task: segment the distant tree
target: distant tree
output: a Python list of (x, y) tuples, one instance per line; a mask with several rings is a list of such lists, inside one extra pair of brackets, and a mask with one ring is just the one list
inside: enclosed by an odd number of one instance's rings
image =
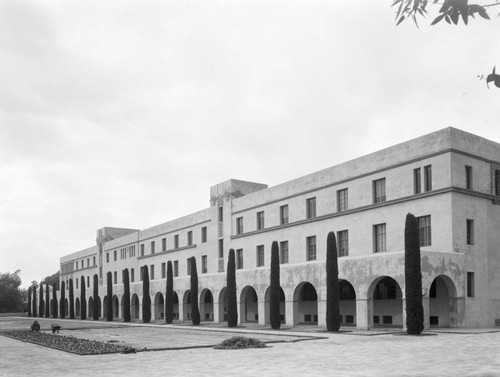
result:
[(129, 275), (129, 271), (127, 268), (122, 271), (122, 278), (124, 286), (123, 305), (123, 318), (124, 322), (129, 322), (131, 321), (130, 300), (130, 286)]
[(227, 280), (227, 301), (228, 323), (228, 327), (236, 327), (238, 320), (237, 306), (236, 287), (236, 277), (235, 258), (235, 254), (234, 249), (230, 249), (228, 257), (227, 272), (226, 276)]
[(151, 305), (150, 288), (149, 273), (147, 265), (145, 265), (141, 268), (143, 268), (143, 293), (142, 306), (143, 322), (145, 323), (149, 323), (151, 319)]
[(44, 302), (44, 297), (43, 292), (44, 294), (43, 284), (40, 284), (39, 295), (39, 316), (40, 318), (44, 316), (44, 311), (45, 307)]
[(98, 284), (98, 275), (94, 273), (93, 280), (93, 320), (98, 320), (100, 316), (99, 305)]
[(165, 319), (167, 324), (171, 324), (173, 321), (173, 279), (172, 262), (168, 260), (167, 265), (167, 273), (166, 286), (165, 315)]
[(81, 311), (80, 316), (83, 321), (87, 318), (87, 311), (86, 292), (85, 276), (81, 276), (81, 286), (80, 291)]
[[(33, 297), (32, 306), (32, 313), (33, 317), (37, 317), (37, 285), (33, 285), (32, 286)], [(33, 284), (33, 282), (31, 283)]]
[(52, 286), (55, 284), (56, 284), (56, 288), (59, 289), (60, 272), (58, 271), (52, 275), (46, 277), (42, 280), (40, 284), (46, 284)]
[(193, 255), (191, 258), (191, 273), (190, 277), (191, 289), (191, 297), (192, 321), (193, 325), (200, 325), (200, 315), (198, 301), (198, 277), (196, 263), (196, 259)]
[[(32, 288), (31, 285), (28, 289), (28, 316), (31, 317), (32, 315), (32, 309), (31, 305), (32, 297)], [(1, 304), (0, 306), (1, 308)]]
[(56, 290), (57, 285), (54, 283), (52, 287), (53, 298), (52, 299), (52, 317), (54, 318), (58, 318), (58, 309), (57, 292), (57, 288)]
[(410, 213), (406, 215), (405, 230), (405, 284), (406, 306), (406, 319), (407, 333), (410, 335), (418, 335), (422, 333), (424, 326), (424, 318), (422, 300), (422, 280), (421, 269), (420, 248), (419, 229), (415, 216)]
[(75, 318), (74, 297), (73, 283), (73, 279), (69, 279), (69, 315), (70, 319), (74, 319)]
[(20, 270), (18, 270), (13, 273), (0, 273), (0, 312), (10, 312), (10, 313), (22, 311), (22, 294), (20, 289), (21, 281), (20, 274)]
[(109, 321), (113, 321), (113, 307), (112, 303), (113, 297), (112, 273), (109, 271), (106, 276), (107, 276), (107, 288), (106, 309), (106, 320)]
[(46, 285), (45, 300), (45, 316), (46, 318), (50, 318), (50, 298), (49, 285)]
[(66, 298), (65, 297), (65, 289), (66, 291), (65, 285), (65, 281), (62, 281), (61, 284), (61, 290), (59, 306), (60, 310), (60, 315), (61, 319), (64, 319), (66, 315), (66, 311), (65, 302)]
[(327, 279), (326, 285), (327, 295), (327, 319), (326, 317), (327, 330), (337, 332), (340, 328), (339, 292), (338, 267), (338, 257), (337, 253), (336, 240), (334, 232), (329, 232), (327, 239), (326, 279)]
[(270, 324), (273, 329), (279, 329), (281, 324), (280, 313), (280, 272), (279, 249), (278, 242), (273, 240), (271, 251), (270, 278), (270, 294), (269, 298), (270, 306)]

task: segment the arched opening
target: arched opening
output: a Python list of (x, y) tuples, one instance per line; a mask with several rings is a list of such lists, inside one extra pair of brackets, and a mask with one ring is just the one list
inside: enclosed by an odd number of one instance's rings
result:
[[(285, 295), (283, 290), (280, 286), (280, 320), (282, 324), (284, 324), (286, 320), (286, 314)], [(270, 291), (269, 287), (268, 287), (265, 294), (265, 319), (266, 319), (265, 323), (268, 324), (270, 323)]]
[(455, 285), (451, 279), (444, 275), (440, 275), (433, 280), (429, 290), (429, 324), (433, 327), (448, 327), (452, 326), (457, 316), (456, 309), (456, 305), (453, 305), (452, 298), (456, 296), (456, 289)]
[(183, 300), (183, 319), (181, 320), (186, 321), (187, 321), (191, 319), (191, 291), (189, 290), (187, 290), (184, 295)]
[(317, 293), (315, 287), (311, 283), (307, 282), (302, 282), (296, 287), (294, 295), (294, 324), (302, 323), (303, 324), (318, 324), (317, 299)]
[(201, 320), (206, 321), (213, 321), (213, 297), (212, 292), (208, 289), (203, 289), (200, 296), (200, 314)]
[(131, 318), (132, 320), (139, 319), (139, 312), (140, 308), (139, 303), (139, 299), (137, 295), (138, 294), (133, 294), (131, 298)]
[(179, 299), (177, 294), (174, 290), (173, 295), (173, 318), (177, 320), (179, 320)]
[(81, 309), (80, 304), (80, 299), (78, 298), (76, 298), (75, 303), (75, 317), (78, 318), (79, 318), (81, 313), (80, 312)]
[(341, 320), (342, 325), (352, 326), (356, 326), (356, 294), (354, 288), (350, 282), (346, 280), (339, 280), (339, 305)]
[(255, 290), (252, 286), (247, 286), (243, 288), (240, 297), (240, 307), (241, 323), (248, 322), (258, 322), (258, 299), (257, 294)]
[(87, 316), (88, 318), (92, 318), (93, 314), (93, 299), (91, 296), (88, 301), (88, 312)]
[(227, 289), (225, 286), (221, 291), (219, 295), (219, 322), (227, 322), (228, 313), (227, 310)]
[(117, 296), (115, 294), (112, 299), (113, 317), (114, 318), (119, 318), (119, 301)]
[(164, 315), (165, 305), (163, 293), (159, 292), (155, 295), (154, 304), (154, 318), (155, 320), (164, 319)]
[(372, 284), (372, 290), (370, 296), (373, 301), (372, 321), (374, 326), (380, 326), (384, 327), (391, 326), (403, 326), (402, 299), (402, 292), (398, 283), (391, 277), (386, 276), (375, 280)]

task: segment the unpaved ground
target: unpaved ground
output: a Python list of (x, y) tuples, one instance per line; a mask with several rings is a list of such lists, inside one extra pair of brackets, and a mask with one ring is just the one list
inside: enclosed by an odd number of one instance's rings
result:
[[(273, 343), (270, 348), (232, 351), (208, 348), (145, 352), (124, 355), (120, 354), (93, 356), (78, 356), (0, 336), (0, 376), (198, 376), (500, 376), (500, 332), (469, 332), (464, 334), (459, 334), (443, 332), (433, 336), (412, 337), (388, 334), (373, 336), (354, 335), (350, 333), (328, 335), (326, 339), (310, 340), (288, 343)], [(123, 338), (136, 339), (147, 343), (148, 339), (164, 339), (167, 335), (181, 339), (189, 332), (190, 342), (206, 342), (211, 339), (217, 344), (219, 337), (228, 338), (230, 333), (184, 329), (169, 329), (164, 326), (129, 326), (121, 324), (110, 328), (109, 332)], [(67, 327), (88, 329), (96, 326), (103, 335), (109, 325), (104, 322), (67, 321)], [(0, 328), (12, 327), (18, 321), (1, 318)], [(246, 335), (260, 338), (265, 334), (257, 333)], [(84, 333), (90, 330), (78, 330)]]

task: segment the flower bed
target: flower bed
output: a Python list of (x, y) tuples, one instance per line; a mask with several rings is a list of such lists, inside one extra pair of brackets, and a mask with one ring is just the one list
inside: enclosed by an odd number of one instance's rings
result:
[(216, 349), (236, 349), (257, 348), (266, 348), (267, 346), (265, 343), (257, 339), (240, 336), (236, 336), (225, 340), (214, 347)]

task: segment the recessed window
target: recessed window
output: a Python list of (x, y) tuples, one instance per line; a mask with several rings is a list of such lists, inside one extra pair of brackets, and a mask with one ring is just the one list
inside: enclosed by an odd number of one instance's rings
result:
[(426, 246), (430, 246), (431, 244), (431, 216), (430, 215), (426, 216), (418, 217), (417, 220), (419, 230), (420, 247)]
[(243, 217), (238, 217), (236, 220), (236, 234), (239, 235), (243, 233)]
[(414, 184), (414, 194), (418, 194), (421, 193), (421, 169), (419, 168), (417, 168), (413, 170)]
[(345, 189), (339, 190), (337, 192), (337, 210), (338, 212), (342, 212), (348, 210), (348, 190), (346, 187)]
[(243, 269), (243, 249), (237, 249), (236, 252), (236, 269)]
[(306, 218), (308, 219), (316, 217), (316, 198), (314, 197), (306, 200)]
[(79, 279), (77, 278), (75, 279), (76, 289), (78, 289)]
[(201, 259), (201, 267), (202, 273), (207, 273), (208, 268), (207, 265), (207, 255), (203, 255)]
[(166, 251), (167, 249), (167, 245), (166, 238), (162, 238), (162, 251)]
[(500, 169), (494, 169), (494, 188), (493, 192), (495, 196), (500, 196)]
[(386, 201), (385, 178), (384, 178), (373, 181), (373, 203), (379, 203), (384, 202)]
[(432, 166), (430, 165), (426, 165), (428, 166), (424, 166), (424, 189), (426, 192), (432, 190)]
[(178, 260), (175, 260), (173, 263), (173, 275), (174, 277), (178, 277), (179, 273), (178, 264)]
[(224, 258), (224, 241), (225, 240), (221, 239), (219, 240), (218, 241), (218, 249), (219, 258)]
[(218, 208), (218, 221), (221, 222), (223, 221), (223, 207), (221, 206), (219, 207)]
[[(129, 246), (129, 256), (131, 257), (135, 257), (135, 245), (131, 245), (133, 246)], [(95, 263), (94, 264), (95, 266)]]
[(179, 248), (179, 235), (174, 235), (174, 247), (175, 249)]
[(465, 168), (466, 187), (466, 189), (472, 190), (473, 188), (473, 171), (472, 166), (470, 166), (466, 165)]
[(187, 243), (190, 247), (193, 243), (193, 233), (192, 231), (188, 231), (187, 234)]
[(474, 297), (475, 295), (475, 289), (474, 272), (467, 272), (467, 297)]
[(79, 263), (80, 262), (76, 261), (76, 270), (80, 269), (79, 268)]
[(282, 205), (284, 206), (280, 206), (280, 223), (281, 225), (288, 224), (289, 220), (289, 209), (288, 205)]
[(114, 278), (114, 284), (117, 284), (117, 273), (115, 270), (113, 274)]
[(141, 256), (144, 256), (144, 248), (145, 250), (144, 244), (141, 244), (140, 246), (141, 252)]
[(117, 261), (117, 250), (114, 250), (113, 254), (114, 256), (114, 261)]
[(378, 224), (373, 226), (373, 237), (374, 251), (375, 253), (384, 252), (386, 251), (386, 225), (385, 223), (383, 224)]
[(107, 252), (106, 255), (106, 262), (109, 263), (109, 252)]
[(307, 253), (306, 257), (307, 261), (311, 261), (316, 260), (317, 255), (316, 254), (316, 236), (311, 236), (306, 238), (306, 253)]
[(256, 263), (257, 267), (265, 266), (264, 265), (264, 245), (259, 245), (258, 247), (257, 245), (256, 256)]
[(201, 242), (203, 243), (207, 242), (207, 227), (202, 227), (201, 230)]
[(135, 272), (134, 268), (131, 268), (130, 274), (130, 278), (131, 282), (134, 282), (135, 280)]
[(155, 241), (151, 241), (151, 254), (155, 254)]
[(166, 276), (166, 264), (164, 261), (161, 265), (161, 277), (163, 280)]
[(281, 242), (280, 243), (280, 264), (285, 264), (289, 263), (289, 254), (288, 241), (283, 241)]
[(338, 249), (338, 253), (339, 257), (341, 257), (348, 256), (349, 252), (348, 231), (349, 230), (345, 230), (337, 232)]
[(257, 213), (257, 230), (259, 230), (264, 229), (264, 212), (262, 211), (258, 212)]
[(153, 280), (155, 279), (155, 272), (154, 265), (151, 265), (150, 268), (150, 279)]
[(474, 220), (470, 219), (467, 219), (466, 222), (466, 240), (468, 245), (473, 245), (474, 243)]

